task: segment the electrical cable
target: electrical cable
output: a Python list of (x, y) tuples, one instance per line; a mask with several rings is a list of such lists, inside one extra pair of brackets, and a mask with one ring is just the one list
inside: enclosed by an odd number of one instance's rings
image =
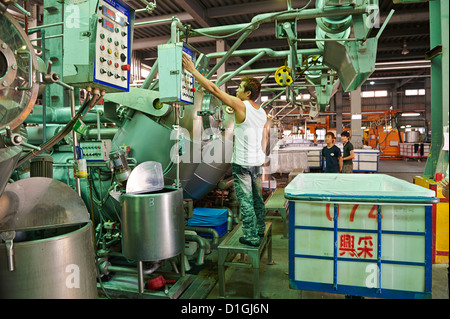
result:
[(16, 166), (16, 168), (20, 166), (29, 160), (43, 153), (55, 145), (67, 135), (72, 129), (78, 119), (82, 119), (87, 113), (98, 101), (100, 97), (99, 95), (95, 95), (91, 100), (87, 98), (76, 114), (63, 129), (54, 136), (47, 142), (40, 146), (41, 150), (34, 150), (24, 156), (20, 158)]

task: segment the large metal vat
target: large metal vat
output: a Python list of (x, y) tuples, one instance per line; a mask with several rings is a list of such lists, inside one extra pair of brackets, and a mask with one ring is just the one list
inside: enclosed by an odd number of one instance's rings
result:
[(179, 254), (184, 250), (184, 221), (183, 198), (183, 189), (164, 188), (160, 191), (142, 194), (123, 194), (120, 199), (122, 203), (122, 251), (124, 256), (130, 259), (141, 261), (156, 261), (170, 258)]
[(418, 143), (420, 138), (420, 133), (417, 131), (409, 131), (405, 133), (405, 142), (408, 143)]
[(65, 229), (58, 229), (53, 231), (61, 235), (43, 239), (14, 243), (14, 271), (9, 271), (7, 261), (7, 253), (5, 244), (0, 245), (0, 298), (23, 299), (92, 299), (97, 298), (96, 273), (94, 255), (94, 244), (92, 238), (92, 225), (89, 221), (82, 227), (72, 226)]
[(34, 177), (20, 180), (6, 186), (5, 190), (0, 199), (0, 267), (0, 298), (26, 298), (34, 299), (61, 298), (65, 299), (78, 298), (97, 298), (95, 257), (92, 225), (86, 207), (81, 199), (73, 189), (63, 183), (53, 179), (41, 177)]

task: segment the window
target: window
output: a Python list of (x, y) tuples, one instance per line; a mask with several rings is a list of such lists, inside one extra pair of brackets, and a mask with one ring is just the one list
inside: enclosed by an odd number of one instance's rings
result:
[(316, 129), (317, 140), (319, 140), (324, 141), (325, 139), (326, 130), (324, 129)]
[(361, 92), (361, 97), (366, 98), (370, 97), (374, 97), (375, 96), (374, 92), (375, 94), (375, 91), (365, 91)]
[(379, 90), (375, 91), (365, 91), (361, 92), (361, 97), (365, 98), (374, 97), (387, 97), (388, 95), (388, 94), (387, 90)]
[(425, 89), (407, 89), (409, 90), (405, 90), (405, 94), (406, 96), (410, 96), (425, 95)]
[(375, 91), (375, 97), (386, 97), (388, 96), (388, 92), (385, 90), (381, 90), (379, 91)]

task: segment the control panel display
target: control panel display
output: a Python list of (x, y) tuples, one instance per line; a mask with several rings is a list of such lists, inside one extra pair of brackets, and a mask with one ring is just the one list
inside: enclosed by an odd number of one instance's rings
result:
[(115, 12), (109, 9), (108, 7), (104, 6), (103, 5), (102, 10), (103, 16), (110, 18), (113, 21), (115, 21)]
[(87, 162), (92, 161), (109, 161), (109, 154), (111, 151), (111, 140), (103, 140), (101, 141), (79, 141), (79, 145), (82, 157), (82, 158), (86, 159)]
[(107, 20), (103, 20), (103, 27), (112, 32), (114, 32), (114, 24), (111, 22)]
[(129, 91), (129, 81), (131, 65), (130, 38), (130, 12), (116, 0), (99, 0), (98, 20), (99, 26), (97, 29), (94, 78), (94, 82), (106, 85), (123, 90)]
[[(194, 82), (195, 84), (193, 75), (189, 72), (182, 68), (181, 85), (180, 100), (182, 103), (193, 104), (194, 102), (194, 93), (195, 91)], [(190, 56), (193, 61), (195, 58), (193, 50), (188, 47), (185, 45), (183, 45), (183, 49), (182, 51), (186, 53)]]

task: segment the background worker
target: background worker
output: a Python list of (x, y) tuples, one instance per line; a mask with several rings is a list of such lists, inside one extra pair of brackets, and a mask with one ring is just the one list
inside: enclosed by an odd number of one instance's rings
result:
[(343, 143), (344, 143), (343, 150), (343, 159), (342, 173), (353, 173), (353, 164), (352, 160), (354, 159), (354, 148), (352, 144), (351, 142), (350, 144), (350, 135), (348, 131), (344, 131), (341, 135)]
[(261, 86), (259, 80), (249, 77), (242, 78), (240, 85), (236, 92), (236, 96), (232, 96), (221, 90), (212, 82), (200, 74), (187, 54), (183, 53), (183, 67), (194, 76), (198, 83), (205, 89), (234, 110), (235, 121), (234, 132), (234, 146), (232, 162), (232, 171), (236, 195), (239, 202), (242, 219), (242, 227), (244, 236), (238, 239), (243, 244), (254, 246), (259, 246), (265, 230), (265, 205), (262, 195), (262, 181), (263, 165), (265, 161), (265, 150), (268, 139), (268, 132), (267, 117), (266, 113), (255, 101), (260, 94)]
[(322, 150), (322, 155), (325, 160), (325, 173), (340, 173), (342, 169), (343, 164), (341, 152), (339, 148), (334, 144), (335, 138), (334, 134), (331, 132), (327, 132), (325, 136), (325, 141), (327, 144)]

